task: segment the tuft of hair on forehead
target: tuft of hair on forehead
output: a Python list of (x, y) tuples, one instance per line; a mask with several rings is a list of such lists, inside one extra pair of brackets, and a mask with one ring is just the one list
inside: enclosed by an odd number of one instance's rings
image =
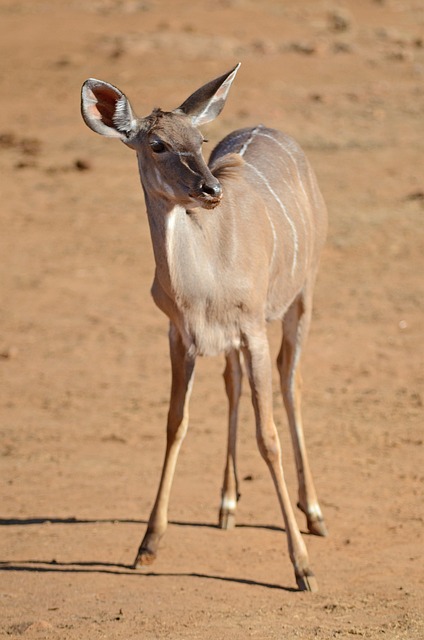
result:
[(149, 131), (153, 130), (158, 124), (160, 120), (165, 114), (166, 113), (159, 108), (160, 107), (155, 107), (152, 111), (152, 113), (144, 118), (145, 126), (145, 130)]
[(156, 120), (158, 120), (163, 117), (167, 115), (171, 115), (169, 114), (173, 112), (167, 112), (163, 110), (159, 107), (155, 107), (152, 111), (150, 117)]
[[(189, 118), (183, 114), (173, 111), (165, 111), (158, 107), (155, 107), (150, 115), (144, 118), (146, 125), (146, 129), (149, 133), (157, 129), (161, 129), (165, 130), (172, 136), (173, 133), (177, 134), (179, 130), (179, 124), (182, 120), (189, 121)], [(166, 120), (166, 125), (162, 125), (164, 120)]]
[(227, 178), (238, 178), (240, 175), (239, 170), (245, 163), (244, 159), (237, 153), (229, 153), (216, 159), (209, 167), (214, 177), (218, 179)]

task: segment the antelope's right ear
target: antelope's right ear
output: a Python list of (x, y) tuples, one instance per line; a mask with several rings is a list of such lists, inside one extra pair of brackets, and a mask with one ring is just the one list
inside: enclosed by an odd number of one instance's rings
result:
[(81, 110), (82, 116), (86, 124), (94, 131), (104, 136), (118, 138), (127, 143), (138, 130), (138, 121), (132, 110), (131, 106), (127, 97), (119, 89), (112, 85), (103, 81), (92, 78), (86, 80), (82, 87), (81, 98)]

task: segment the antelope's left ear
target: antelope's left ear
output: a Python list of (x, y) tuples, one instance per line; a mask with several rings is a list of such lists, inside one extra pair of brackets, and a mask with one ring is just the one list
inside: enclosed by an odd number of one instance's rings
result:
[(81, 100), (81, 113), (86, 124), (94, 131), (105, 136), (118, 138), (127, 143), (131, 137), (138, 131), (138, 120), (134, 114), (129, 101), (125, 95), (116, 87), (106, 82), (92, 78), (90, 78), (82, 85)]
[(225, 104), (230, 87), (240, 66), (240, 62), (234, 69), (220, 77), (204, 85), (196, 91), (175, 111), (184, 113), (192, 118), (192, 121), (195, 126), (200, 126), (213, 120), (220, 114)]

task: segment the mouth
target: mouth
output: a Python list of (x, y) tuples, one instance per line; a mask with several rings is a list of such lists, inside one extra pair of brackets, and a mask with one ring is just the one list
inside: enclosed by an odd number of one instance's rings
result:
[(222, 194), (219, 196), (212, 196), (204, 193), (196, 194), (193, 193), (188, 195), (196, 202), (198, 207), (199, 206), (207, 210), (211, 210), (217, 207), (220, 203), (222, 199)]

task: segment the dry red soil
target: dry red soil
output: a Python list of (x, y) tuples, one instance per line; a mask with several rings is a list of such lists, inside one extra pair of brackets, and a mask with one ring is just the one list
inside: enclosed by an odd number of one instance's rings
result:
[[(160, 1), (156, 0), (2, 0), (0, 7), (0, 133), (1, 209), (0, 402), (1, 406), (0, 637), (39, 639), (142, 639), (349, 638), (421, 640), (424, 636), (423, 477), (424, 135), (424, 16), (422, 0), (325, 0), (289, 2), (241, 0)], [(320, 589), (317, 595), (297, 592), (273, 484), (255, 443), (253, 413), (246, 383), (243, 390), (239, 448), (239, 471), (242, 482), (236, 529), (225, 533), (216, 527), (226, 444), (226, 407), (221, 358), (199, 360), (191, 406), (191, 426), (181, 454), (171, 501), (170, 525), (156, 563), (143, 572), (130, 569), (154, 499), (162, 462), (170, 378), (166, 320), (149, 297), (154, 261), (134, 155), (119, 142), (100, 138), (86, 128), (78, 112), (81, 82), (94, 75), (123, 89), (142, 115), (156, 106), (173, 109), (201, 84), (227, 71), (239, 60), (243, 63), (223, 113), (206, 131), (211, 146), (230, 130), (262, 122), (284, 130), (299, 140), (315, 167), (330, 214), (330, 228), (317, 285), (312, 330), (303, 361), (305, 430), (316, 484), (330, 534), (326, 539), (306, 535), (303, 514), (297, 513)], [(286, 419), (275, 379), (275, 408), (289, 489), (295, 502), (296, 484)], [(270, 327), (273, 354), (278, 351), (279, 327)]]

